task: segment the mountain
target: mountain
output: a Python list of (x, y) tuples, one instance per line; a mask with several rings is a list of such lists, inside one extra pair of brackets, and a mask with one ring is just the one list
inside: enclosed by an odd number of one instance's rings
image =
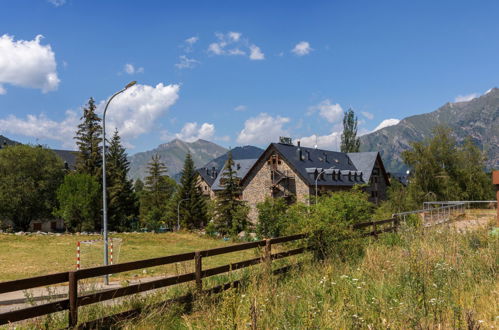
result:
[(211, 142), (200, 139), (191, 143), (175, 139), (170, 142), (163, 144), (152, 150), (135, 154), (129, 157), (130, 165), (130, 169), (129, 176), (134, 179), (140, 178), (142, 179), (146, 176), (147, 166), (153, 155), (158, 154), (161, 156), (161, 161), (165, 163), (168, 169), (168, 176), (175, 177), (182, 169), (186, 154), (190, 152), (196, 167), (200, 167), (211, 160), (220, 156), (226, 153), (227, 149)]
[(361, 151), (380, 151), (384, 164), (388, 171), (400, 172), (406, 169), (401, 157), (402, 151), (409, 149), (411, 142), (424, 140), (432, 135), (432, 129), (438, 125), (444, 125), (452, 129), (458, 143), (462, 143), (467, 136), (471, 137), (474, 143), (482, 149), (487, 157), (486, 165), (488, 169), (499, 168), (499, 88), (493, 88), (479, 97), (465, 102), (447, 103), (435, 111), (429, 113), (408, 117), (400, 121), (397, 125), (389, 126), (361, 137)]
[(16, 145), (21, 143), (8, 139), (7, 137), (0, 135), (0, 148), (4, 146), (5, 145)]
[[(257, 147), (251, 146), (244, 146), (242, 147), (237, 147), (231, 150), (233, 159), (238, 159), (236, 160), (245, 159), (255, 159), (259, 157), (265, 151), (262, 149)], [(227, 152), (221, 156), (212, 160), (202, 167), (210, 169), (214, 167), (218, 172), (222, 169), (227, 159)]]

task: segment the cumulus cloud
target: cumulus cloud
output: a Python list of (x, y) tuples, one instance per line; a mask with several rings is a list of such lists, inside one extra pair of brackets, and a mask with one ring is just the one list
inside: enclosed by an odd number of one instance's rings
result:
[(399, 119), (386, 119), (382, 121), (373, 131), (374, 132), (386, 127), (397, 125), (400, 121)]
[(454, 102), (466, 102), (471, 100), (479, 96), (478, 93), (470, 93), (472, 94), (463, 95), (459, 95), (455, 98)]
[(311, 107), (310, 106), (307, 112), (310, 115), (316, 112), (318, 112), (321, 117), (325, 119), (330, 123), (334, 123), (338, 121), (342, 118), (344, 112), (340, 104), (332, 104), (328, 98), (316, 105)]
[(313, 50), (310, 45), (309, 42), (305, 41), (302, 41), (295, 45), (295, 47), (290, 51), (293, 53), (298, 56), (303, 56), (308, 54)]
[[(157, 120), (166, 114), (171, 106), (178, 100), (180, 88), (178, 84), (166, 85), (160, 83), (155, 86), (143, 85), (138, 84), (128, 89), (122, 94), (115, 98), (109, 106), (107, 114), (106, 125), (106, 131), (109, 135), (117, 127), (123, 140), (129, 142), (135, 138), (150, 131), (154, 126)], [(106, 101), (104, 100), (98, 104), (99, 112), (103, 112)]]
[(0, 95), (3, 95), (7, 93), (6, 89), (1, 85), (0, 86)]
[(300, 141), (302, 146), (309, 147), (313, 147), (317, 146), (319, 148), (329, 150), (338, 150), (341, 142), (341, 131), (334, 131), (330, 134), (326, 135), (318, 135), (314, 134), (310, 136), (297, 139)]
[(247, 119), (244, 124), (244, 128), (240, 132), (237, 138), (237, 142), (243, 144), (257, 144), (262, 145), (274, 141), (278, 141), (279, 136), (288, 136), (289, 134), (288, 130), (284, 128), (284, 125), (290, 122), (290, 118), (278, 116), (273, 117), (266, 113), (260, 113), (258, 116)]
[(234, 111), (241, 112), (245, 111), (248, 108), (244, 105), (239, 105), (235, 107), (234, 110)]
[(79, 123), (79, 117), (75, 111), (69, 110), (65, 112), (65, 118), (61, 121), (50, 120), (45, 114), (35, 115), (29, 115), (24, 119), (11, 115), (3, 119), (0, 119), (0, 133), (7, 133), (21, 135), (34, 138), (54, 140), (60, 142), (63, 147), (74, 149), (75, 145), (73, 138), (75, 134), (76, 128)]
[(250, 54), (249, 58), (252, 60), (263, 60), (265, 57), (263, 53), (260, 48), (255, 45), (251, 45), (250, 48)]
[(0, 84), (10, 84), (16, 86), (41, 89), (43, 93), (49, 92), (57, 89), (60, 81), (57, 75), (55, 56), (50, 45), (41, 45), (40, 42), (43, 36), (39, 35), (32, 40), (21, 40), (15, 41), (13, 37), (6, 34), (0, 37)]
[(179, 69), (191, 69), (195, 67), (196, 65), (200, 63), (201, 62), (195, 59), (191, 58), (190, 58), (185, 55), (181, 55), (180, 57), (179, 55), (179, 62), (175, 64), (175, 68), (176, 67)]
[(243, 38), (241, 33), (237, 32), (229, 32), (227, 33), (216, 33), (215, 35), (218, 41), (211, 43), (208, 47), (208, 53), (213, 55), (244, 56), (248, 55), (249, 59), (254, 60), (262, 60), (265, 58), (264, 54), (260, 48), (254, 44), (250, 44), (249, 39)]
[(372, 113), (365, 111), (361, 112), (361, 114), (366, 118), (370, 120), (371, 120), (375, 117), (374, 116)]
[(56, 7), (62, 6), (62, 5), (66, 4), (67, 0), (49, 0), (47, 1)]
[(214, 124), (208, 123), (204, 123), (200, 125), (196, 122), (187, 122), (183, 127), (179, 133), (175, 134), (175, 138), (188, 142), (193, 142), (199, 139), (207, 140), (213, 138), (215, 133), (215, 128)]
[(142, 67), (134, 68), (136, 67), (132, 64), (128, 63), (124, 65), (124, 72), (131, 75), (139, 73), (143, 73), (144, 72), (144, 68)]

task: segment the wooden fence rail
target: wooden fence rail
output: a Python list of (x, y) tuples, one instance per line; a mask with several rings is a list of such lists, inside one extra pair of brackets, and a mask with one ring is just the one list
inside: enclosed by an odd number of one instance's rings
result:
[[(7, 312), (0, 314), (0, 325), (20, 321), (53, 313), (68, 310), (68, 327), (74, 327), (78, 325), (78, 308), (83, 306), (151, 290), (188, 282), (195, 282), (197, 292), (204, 292), (202, 279), (259, 264), (263, 262), (270, 271), (272, 261), (303, 253), (308, 248), (302, 247), (272, 254), (272, 245), (301, 240), (307, 238), (306, 234), (293, 235), (205, 250), (123, 263), (89, 268), (5, 282), (0, 282), (0, 294), (44, 286), (69, 283), (68, 288), (68, 298), (35, 306)], [(148, 282), (131, 285), (115, 289), (110, 289), (78, 296), (78, 285), (80, 280), (128, 271), (175, 263), (184, 261), (194, 261), (194, 272), (162, 278)], [(203, 270), (202, 263), (203, 258), (251, 249), (263, 248), (262, 257), (236, 262)], [(376, 236), (383, 232), (396, 231), (399, 224), (399, 218), (355, 224), (353, 229), (360, 229), (372, 227), (372, 231), (364, 233), (363, 236)], [(394, 224), (390, 227), (379, 229), (387, 224)], [(231, 286), (227, 284), (219, 287), (223, 289)], [(290, 269), (286, 267), (282, 270)]]

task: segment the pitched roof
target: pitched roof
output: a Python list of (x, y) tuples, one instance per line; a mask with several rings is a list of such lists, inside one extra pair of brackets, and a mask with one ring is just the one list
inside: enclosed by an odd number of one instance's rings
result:
[(317, 174), (325, 170), (317, 182), (321, 186), (352, 186), (356, 184), (365, 184), (367, 181), (363, 178), (363, 174), (357, 169), (346, 153), (298, 146), (288, 144), (272, 143), (268, 148), (275, 148), (289, 164), (302, 178), (308, 185), (315, 185), (315, 181)]
[(357, 169), (358, 170), (363, 172), (364, 181), (369, 182), (377, 157), (379, 153), (377, 152), (357, 152), (355, 153), (346, 153), (351, 160)]
[(207, 184), (211, 187), (213, 184), (215, 180), (218, 173), (216, 169), (214, 168), (210, 169), (206, 167), (204, 167), (202, 168), (197, 169), (197, 170), (198, 173)]
[[(242, 159), (238, 160), (233, 160), (234, 162), (234, 166), (233, 170), (235, 171), (235, 176), (240, 179), (242, 179), (246, 176), (249, 171), (253, 166), (256, 163), (257, 159)], [(220, 184), (220, 182), (223, 172), (223, 168), (219, 173), (211, 187), (212, 187), (212, 190), (223, 190), (223, 188)]]
[(48, 149), (52, 151), (64, 161), (67, 165), (69, 169), (74, 170), (76, 169), (76, 159), (78, 152), (76, 151), (66, 150), (50, 149)]

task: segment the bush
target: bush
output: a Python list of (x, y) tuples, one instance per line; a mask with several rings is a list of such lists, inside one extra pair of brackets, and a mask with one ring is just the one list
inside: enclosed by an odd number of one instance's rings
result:
[(286, 201), (282, 198), (272, 199), (274, 198), (267, 197), (265, 201), (257, 204), (258, 214), (258, 223), (256, 229), (257, 234), (261, 238), (265, 238), (276, 237), (281, 236), (284, 230), (286, 223), (286, 212), (288, 209), (288, 205)]

